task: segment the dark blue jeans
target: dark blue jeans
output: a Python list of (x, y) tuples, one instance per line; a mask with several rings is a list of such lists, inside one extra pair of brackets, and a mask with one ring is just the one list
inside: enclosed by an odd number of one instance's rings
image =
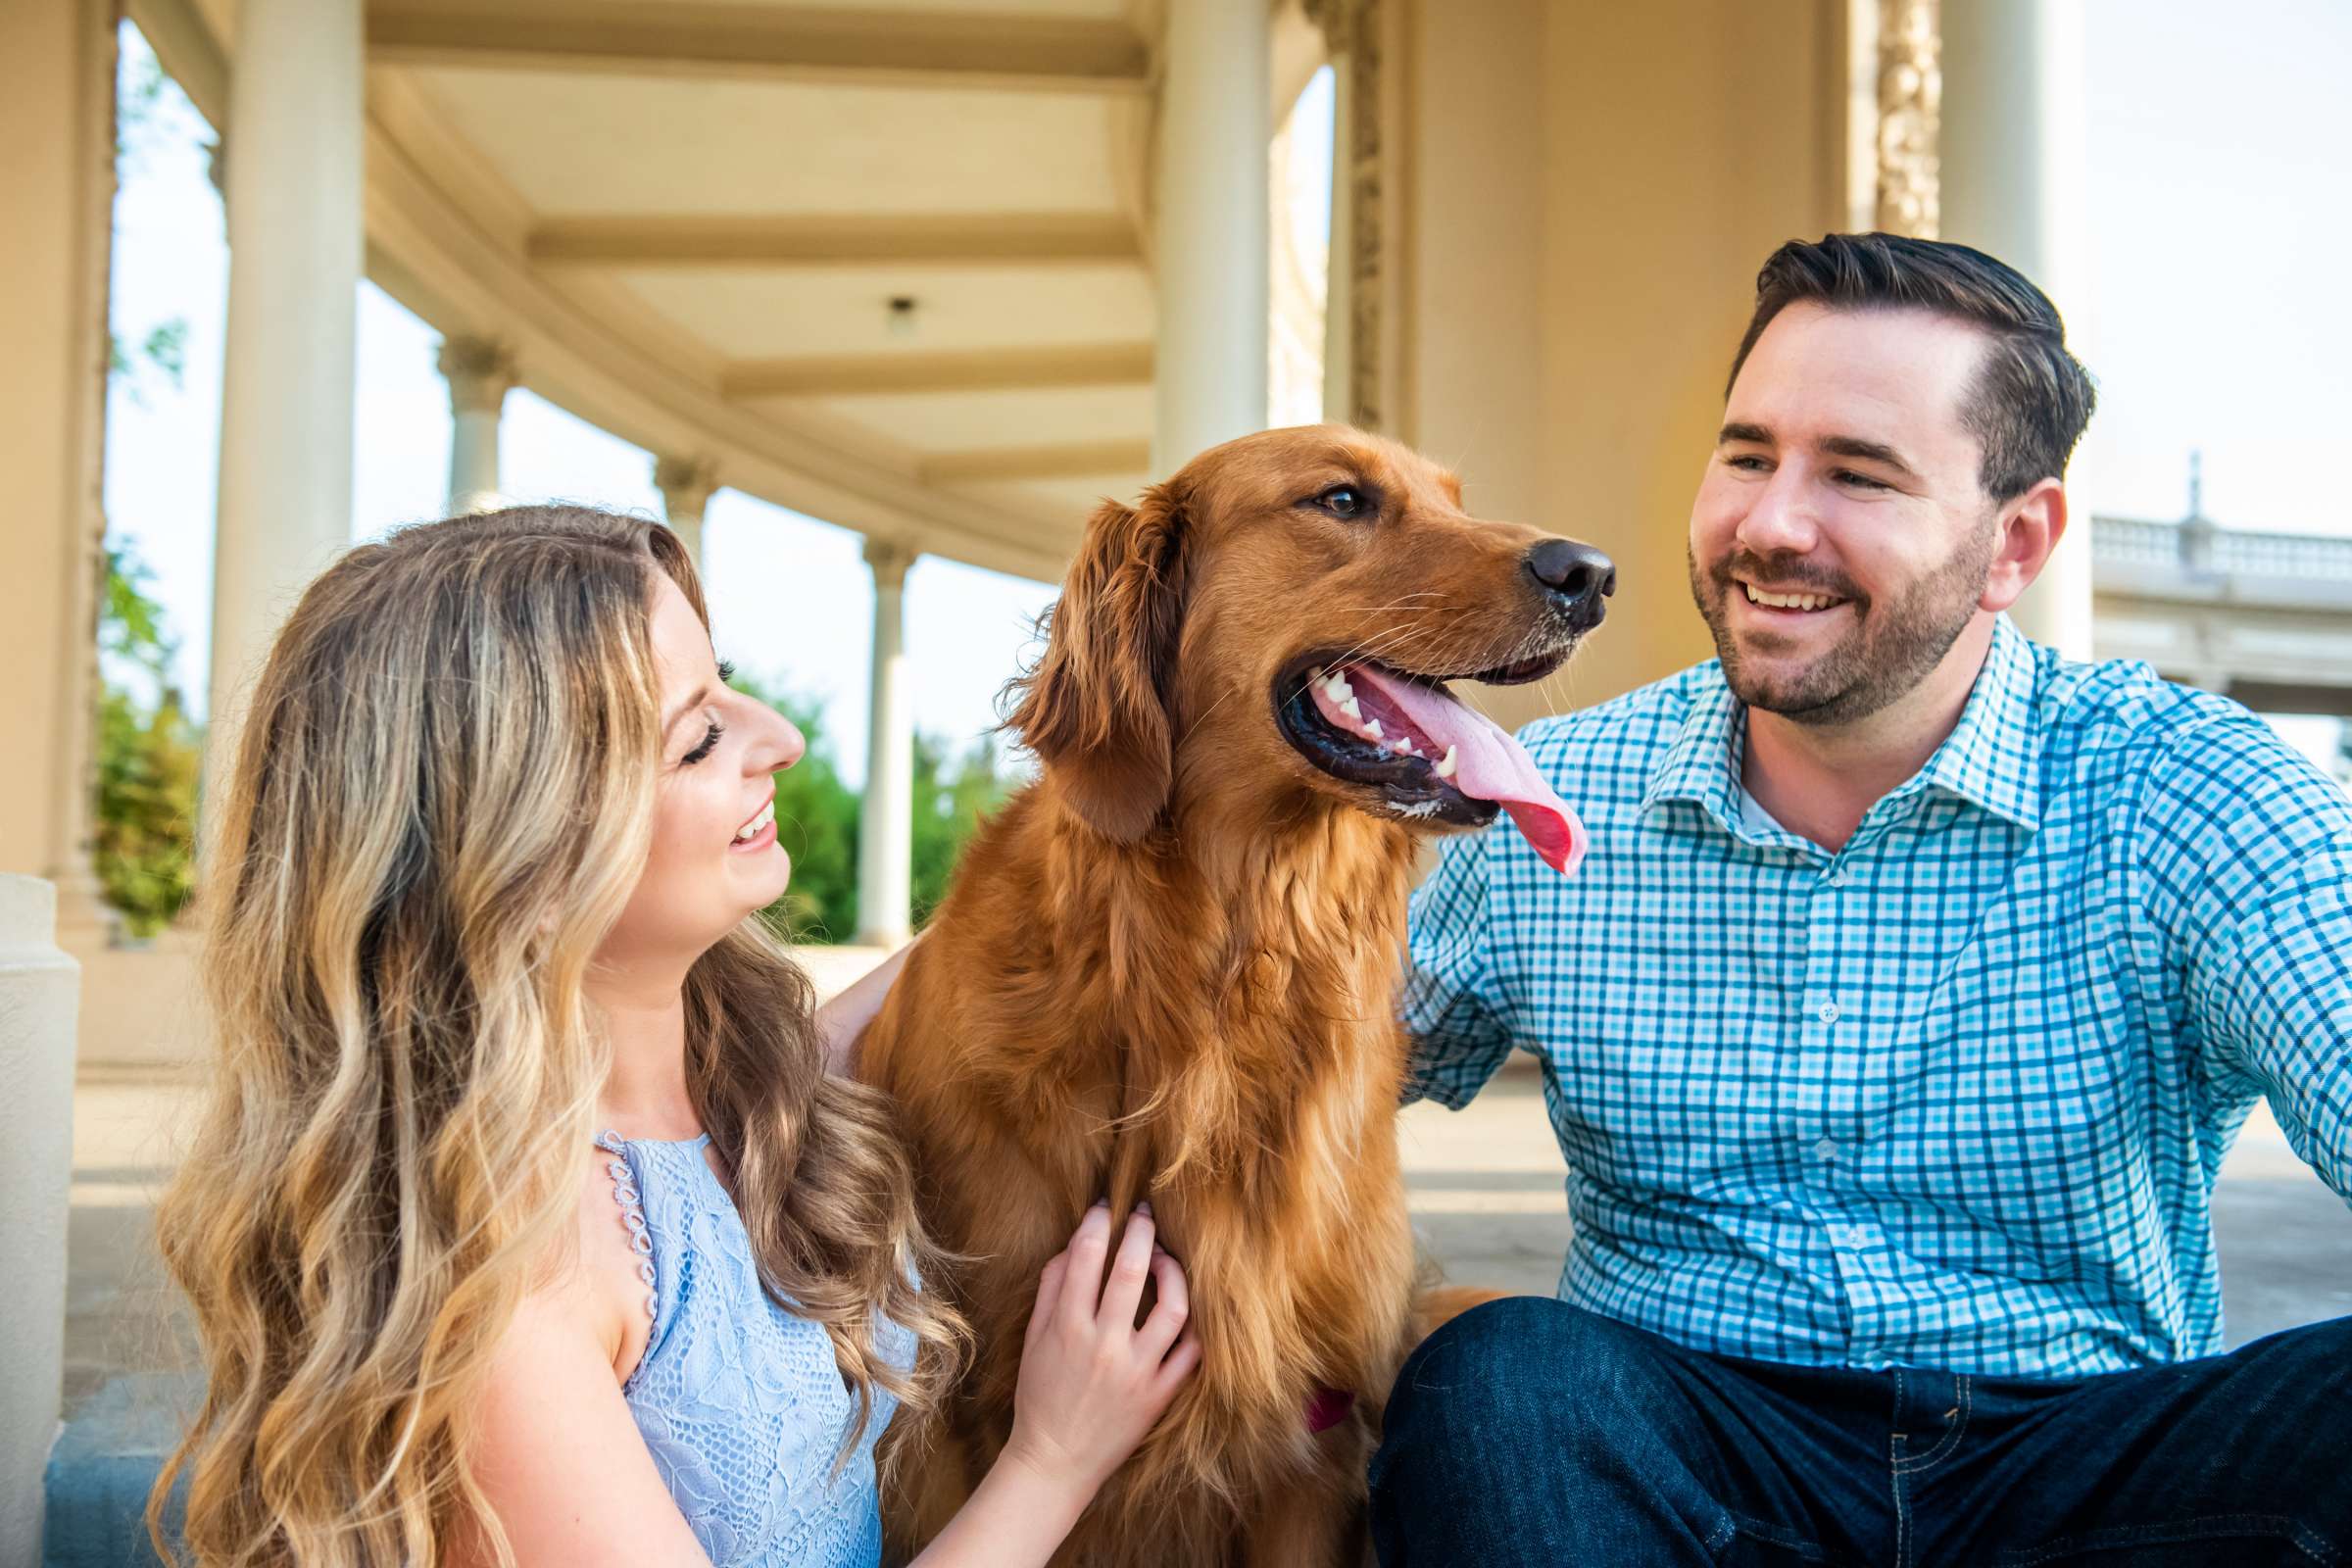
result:
[(1371, 1468), (1373, 1535), (1383, 1568), (1499, 1568), (1512, 1564), (1652, 1568), (1683, 1564), (2004, 1565), (2186, 1568), (2190, 1565), (2352, 1564), (2352, 1317), (2280, 1334), (2220, 1357), (2066, 1383), (2000, 1380), (1919, 1370), (1875, 1372), (1793, 1366), (1705, 1354), (1547, 1298), (1513, 1298), (1482, 1306), (1440, 1329), (1405, 1364), (1386, 1413), (1386, 1436)]

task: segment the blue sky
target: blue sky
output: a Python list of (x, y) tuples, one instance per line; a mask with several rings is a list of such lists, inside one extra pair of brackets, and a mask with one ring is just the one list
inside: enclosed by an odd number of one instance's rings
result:
[[(2352, 134), (2352, 8), (2327, 0), (2253, 0), (2224, 8), (2189, 0), (2089, 0), (2087, 112), (2095, 337), (2079, 345), (2101, 383), (2101, 405), (2078, 478), (2078, 508), (2162, 519), (2183, 511), (2188, 452), (2203, 450), (2206, 511), (2230, 526), (2352, 534), (2352, 506), (2328, 457), (2343, 449), (2342, 411), (2352, 406), (2352, 291), (2341, 287), (2341, 258), (2352, 253), (2352, 204), (2341, 200)], [(178, 679), (202, 711), (226, 265), (220, 200), (205, 172), (209, 127), (170, 89), (132, 144), (117, 208), (113, 312), (118, 334), (132, 342), (173, 318), (188, 323), (181, 384), (149, 369), (117, 383), (111, 399), (105, 498), (111, 526), (156, 572), (156, 590), (183, 640)], [(723, 490), (706, 517), (706, 563), (720, 652), (751, 672), (822, 703), (837, 758), (853, 779), (862, 774), (871, 592), (857, 534)], [(441, 512), (451, 417), (431, 329), (365, 283), (359, 297), (354, 537)], [(917, 725), (957, 745), (993, 725), (995, 694), (1028, 648), (1028, 623), (1053, 596), (1050, 587), (926, 557), (911, 571), (906, 596), (908, 656)], [(521, 390), (508, 398), (502, 443), (505, 491), (660, 513), (649, 456)], [(2332, 750), (2334, 720), (2280, 725), (2315, 755)], [(126, 74), (136, 76), (145, 46), (125, 27)]]

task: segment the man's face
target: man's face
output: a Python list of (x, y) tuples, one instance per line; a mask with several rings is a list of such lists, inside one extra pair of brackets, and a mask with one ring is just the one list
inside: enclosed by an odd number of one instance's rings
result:
[(1913, 310), (1836, 311), (1800, 302), (1775, 316), (1740, 371), (1690, 519), (1690, 565), (1692, 590), (1735, 695), (1748, 706), (1812, 724), (1849, 723), (1873, 714), (1920, 684), (1979, 612), (2000, 533), (2000, 509), (1979, 487), (1980, 441), (1962, 422), (1961, 408), (1986, 345), (1982, 333), (1966, 323)]

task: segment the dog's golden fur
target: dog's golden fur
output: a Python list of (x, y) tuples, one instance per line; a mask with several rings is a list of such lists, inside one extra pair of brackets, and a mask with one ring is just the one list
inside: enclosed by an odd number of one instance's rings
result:
[[(1203, 1365), (1149, 1440), (1103, 1490), (1056, 1562), (1094, 1565), (1336, 1565), (1359, 1554), (1363, 1480), (1382, 1398), (1414, 1335), (1414, 1252), (1394, 1135), (1408, 1052), (1393, 1014), (1418, 823), (1304, 760), (1274, 721), (1289, 662), (1330, 648), (1433, 676), (1495, 668), (1568, 644), (1520, 564), (1541, 533), (1467, 517), (1453, 477), (1401, 447), (1348, 429), (1316, 427), (1251, 436), (1204, 454), (1131, 509), (1107, 503), (1095, 514), (1010, 722), (1043, 761), (1042, 777), (977, 834), (942, 908), (860, 1046), (858, 1071), (901, 1101), (933, 1236), (969, 1259), (948, 1285), (975, 1326), (979, 1348), (961, 1396), (935, 1430), (892, 1434), (908, 1451), (884, 1511), (898, 1551), (935, 1536), (1004, 1445), (1035, 1279), (1091, 1202), (1107, 1193), (1116, 1214), (1149, 1196), (1162, 1239), (1187, 1268)], [(1310, 1434), (1304, 1411), (1323, 1388), (1353, 1392), (1356, 1408), (1330, 1430)], [(1366, 514), (1338, 516), (1337, 486), (1369, 499)]]

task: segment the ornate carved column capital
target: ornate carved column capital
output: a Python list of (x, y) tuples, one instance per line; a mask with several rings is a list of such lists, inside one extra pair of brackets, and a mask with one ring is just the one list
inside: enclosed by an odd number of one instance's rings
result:
[(1924, 238), (1937, 238), (1940, 224), (1939, 141), (1941, 90), (1939, 0), (1881, 0), (1879, 46), (1879, 110), (1876, 221), (1879, 229)]
[(720, 483), (715, 464), (707, 459), (665, 456), (657, 458), (654, 470), (654, 483), (662, 495), (666, 517), (674, 520), (701, 520), (710, 496)]
[(901, 541), (869, 535), (864, 540), (864, 559), (872, 569), (877, 588), (902, 588), (907, 571), (920, 553), (913, 547)]
[(506, 394), (519, 383), (516, 363), (512, 347), (491, 338), (452, 337), (444, 341), (437, 364), (449, 386), (455, 413), (497, 413)]
[(1348, 52), (1358, 23), (1366, 7), (1366, 0), (1302, 0), (1302, 12), (1306, 18), (1323, 35), (1328, 56), (1337, 59)]

